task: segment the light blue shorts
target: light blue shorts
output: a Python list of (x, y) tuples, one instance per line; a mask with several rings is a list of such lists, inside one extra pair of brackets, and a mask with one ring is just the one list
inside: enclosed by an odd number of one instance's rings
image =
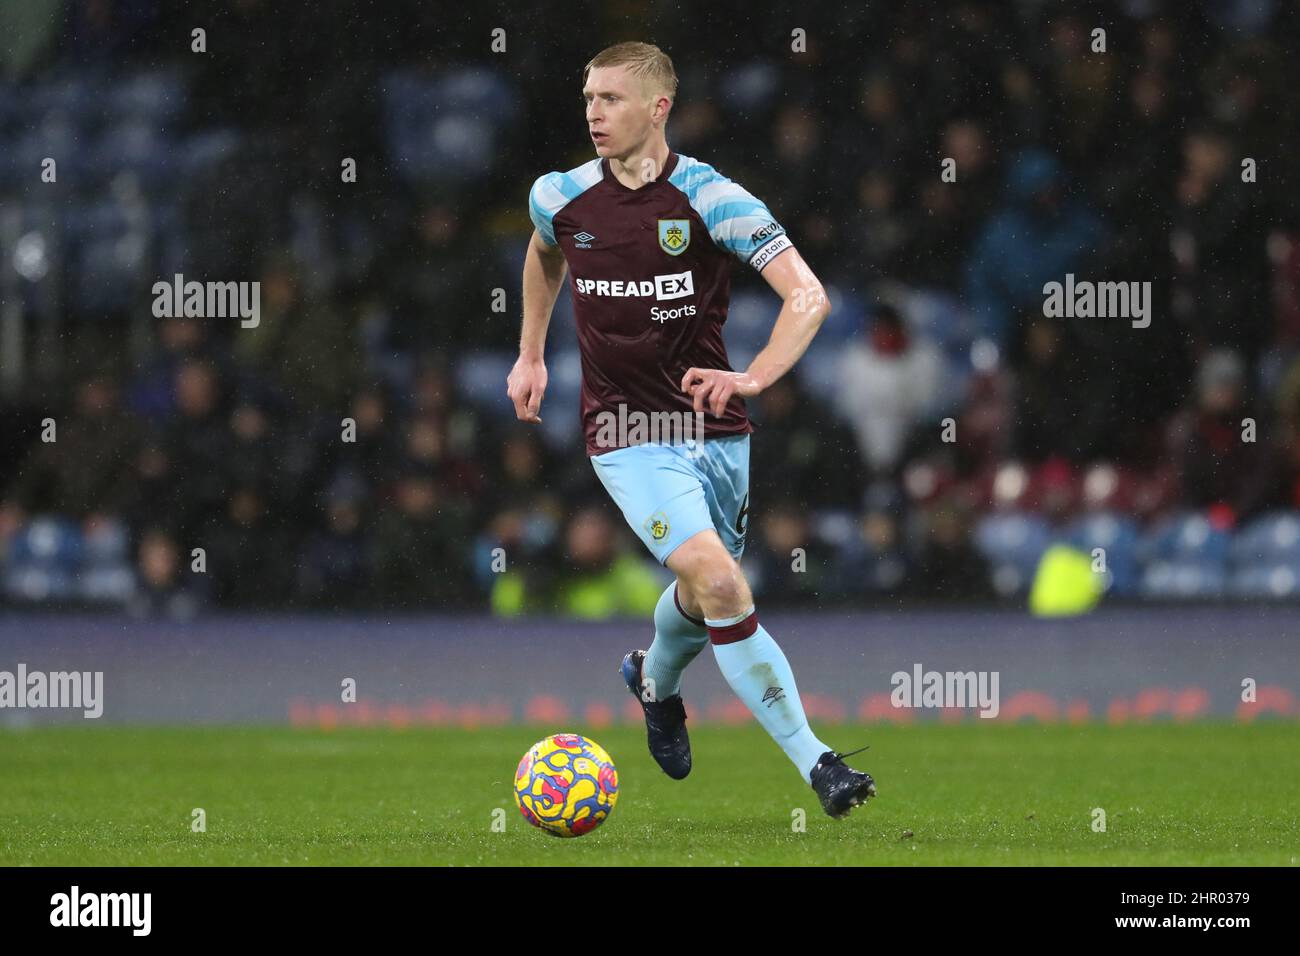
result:
[(590, 458), (596, 474), (641, 540), (662, 565), (679, 545), (701, 531), (714, 529), (734, 558), (739, 559), (743, 551), (748, 519), (749, 463), (749, 437), (747, 433), (690, 444), (651, 443), (616, 449)]

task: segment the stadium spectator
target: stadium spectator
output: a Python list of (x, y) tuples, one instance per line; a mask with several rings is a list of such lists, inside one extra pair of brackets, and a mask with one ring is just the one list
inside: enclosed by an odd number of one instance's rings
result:
[(197, 359), (217, 360), (216, 351), (211, 341), (211, 326), (207, 319), (178, 315), (161, 319), (157, 328), (157, 342), (154, 355), (148, 360), (144, 369), (131, 382), (128, 392), (128, 404), (135, 413), (150, 424), (159, 425), (171, 419), (176, 413), (176, 375), (180, 365), (186, 361)]
[(449, 500), (437, 480), (416, 463), (399, 468), (391, 484), (391, 499), (380, 508), (373, 531), (373, 585), (376, 598), (385, 608), (398, 609), (426, 606), (458, 607), (472, 596), (466, 544), (471, 539), (468, 509)]
[(370, 570), (365, 523), (366, 519), (364, 487), (357, 482), (344, 478), (326, 491), (324, 499), (325, 518), (324, 527), (310, 531), (303, 544), (301, 562), (297, 570), (295, 592), (304, 603), (315, 606), (350, 607), (363, 605), (369, 600)]
[(32, 512), (57, 512), (85, 521), (122, 512), (132, 494), (131, 460), (142, 438), (137, 422), (120, 407), (118, 385), (108, 373), (98, 372), (86, 376), (77, 387), (76, 402), (68, 416), (53, 416), (54, 429), (51, 442), (43, 439), (31, 449), (0, 503), (0, 525), (14, 527)]
[(1198, 366), (1194, 401), (1170, 422), (1168, 437), (1172, 457), (1177, 465), (1183, 500), (1195, 508), (1213, 508), (1220, 520), (1230, 525), (1270, 504), (1272, 477), (1261, 465), (1266, 452), (1261, 452), (1259, 422), (1254, 425), (1255, 440), (1245, 441), (1248, 429), (1245, 419), (1252, 416), (1247, 402), (1244, 360), (1237, 353), (1227, 350), (1210, 351)]
[(286, 605), (292, 600), (297, 560), (297, 543), (290, 529), (284, 527), (282, 515), (270, 511), (266, 490), (255, 484), (233, 483), (225, 513), (211, 517), (194, 538), (206, 551), (215, 599), (227, 606), (272, 608)]
[(206, 360), (190, 359), (180, 364), (175, 374), (176, 416), (163, 430), (165, 454), (169, 462), (173, 484), (165, 490), (164, 507), (179, 518), (178, 531), (183, 534), (193, 532), (205, 521), (226, 511), (231, 480), (233, 442), (226, 410), (224, 386), (214, 365)]
[(1085, 460), (1094, 447), (1096, 427), (1114, 427), (1105, 421), (1095, 422), (1092, 409), (1099, 405), (1109, 411), (1110, 405), (1085, 375), (1087, 366), (1076, 343), (1068, 342), (1069, 327), (1057, 320), (1038, 315), (1029, 315), (1025, 332), (1023, 360), (1015, 370), (1015, 399), (1013, 453), (1018, 457), (1037, 463), (1054, 456), (1063, 456), (1077, 462)]
[(751, 446), (751, 485), (753, 500), (764, 508), (784, 498), (801, 502), (805, 508), (858, 507), (864, 485), (864, 474), (861, 457), (852, 432), (831, 410), (799, 386), (797, 376), (790, 375), (779, 380), (763, 392), (754, 408), (754, 424), (766, 439)]
[[(973, 117), (950, 121), (944, 129), (940, 146), (940, 157), (953, 160), (955, 181), (950, 182), (937, 177), (921, 181), (916, 199), (917, 211), (912, 221), (907, 248), (896, 271), (901, 278), (919, 285), (960, 291), (961, 277), (951, 264), (966, 260), (979, 229), (988, 218), (998, 194), (998, 170), (985, 126)], [(884, 269), (884, 274), (892, 274), (895, 270)]]
[(933, 344), (912, 334), (897, 309), (887, 304), (879, 307), (867, 335), (852, 342), (843, 353), (837, 371), (836, 399), (839, 413), (853, 428), (863, 461), (872, 477), (895, 475), (912, 432), (931, 416), (943, 373), (942, 357)]
[(1222, 129), (1205, 124), (1184, 137), (1183, 168), (1177, 182), (1170, 246), (1173, 257), (1173, 316), (1186, 331), (1193, 355), (1214, 348), (1234, 349), (1250, 362), (1258, 357), (1271, 324), (1261, 319), (1268, 313), (1269, 267), (1265, 249), (1266, 231), (1261, 208), (1248, 188), (1243, 188), (1237, 158), (1239, 149)]
[(200, 610), (205, 602), (203, 576), (192, 573), (185, 564), (181, 545), (170, 531), (161, 527), (152, 527), (145, 530), (140, 539), (137, 554), (138, 570), (136, 587), (127, 603), (128, 612), (137, 617), (158, 617), (183, 621), (193, 618)]
[(505, 615), (542, 611), (589, 619), (652, 614), (664, 587), (664, 574), (644, 559), (622, 546), (619, 534), (603, 508), (587, 507), (576, 512), (569, 521), (564, 532), (564, 566), (552, 574), (520, 571), (498, 575), (491, 595), (494, 613)]
[(898, 592), (910, 572), (905, 553), (897, 507), (888, 509), (872, 506), (855, 525), (853, 535), (841, 545), (838, 557), (837, 588), (839, 594), (851, 601), (867, 593)]
[(907, 591), (916, 596), (942, 595), (946, 598), (972, 601), (989, 598), (992, 593), (989, 570), (985, 561), (971, 542), (972, 516), (968, 508), (954, 499), (937, 502), (921, 512), (911, 560), (914, 571), (909, 577)]
[(306, 411), (331, 413), (343, 407), (355, 383), (357, 342), (351, 316), (330, 298), (318, 297), (308, 300), (304, 294), (302, 278), (290, 256), (282, 254), (272, 257), (260, 276), (260, 318), (257, 327), (241, 329), (234, 336), (234, 355), (244, 375), (259, 381), (273, 381), (289, 402)]
[(750, 523), (758, 532), (747, 549), (746, 567), (753, 572), (755, 594), (763, 600), (794, 606), (828, 602), (836, 597), (833, 591), (833, 550), (815, 541), (807, 511), (796, 499), (788, 498), (764, 505), (761, 519)]
[(1067, 194), (1065, 178), (1058, 160), (1045, 150), (1035, 148), (1022, 151), (1011, 166), (1003, 201), (979, 234), (966, 269), (966, 298), (979, 334), (1004, 344), (1013, 319), (1020, 311), (1042, 305), (1044, 284), (1053, 281), (1063, 282), (1067, 273), (1084, 273), (1104, 238), (1103, 224), (1086, 203)]

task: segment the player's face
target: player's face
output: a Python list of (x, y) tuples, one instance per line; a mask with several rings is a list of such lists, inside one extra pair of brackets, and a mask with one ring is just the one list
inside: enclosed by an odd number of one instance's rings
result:
[(604, 158), (624, 158), (642, 145), (650, 134), (654, 107), (653, 100), (647, 96), (640, 79), (629, 73), (626, 66), (591, 68), (583, 90), (588, 128), (598, 155)]

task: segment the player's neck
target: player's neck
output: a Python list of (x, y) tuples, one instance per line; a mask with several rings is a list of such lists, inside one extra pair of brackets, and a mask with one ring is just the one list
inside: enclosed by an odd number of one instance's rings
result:
[(646, 144), (636, 151), (623, 158), (609, 158), (609, 167), (616, 179), (630, 189), (638, 189), (657, 179), (669, 157), (670, 151), (665, 139), (661, 138)]

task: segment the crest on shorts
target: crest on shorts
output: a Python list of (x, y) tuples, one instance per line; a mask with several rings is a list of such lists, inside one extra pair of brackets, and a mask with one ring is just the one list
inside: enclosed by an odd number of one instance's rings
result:
[(660, 247), (670, 255), (677, 256), (686, 250), (690, 242), (690, 219), (658, 219), (658, 236)]
[(657, 542), (664, 540), (667, 536), (670, 529), (666, 516), (661, 512), (651, 516), (646, 522), (645, 526), (652, 539)]

